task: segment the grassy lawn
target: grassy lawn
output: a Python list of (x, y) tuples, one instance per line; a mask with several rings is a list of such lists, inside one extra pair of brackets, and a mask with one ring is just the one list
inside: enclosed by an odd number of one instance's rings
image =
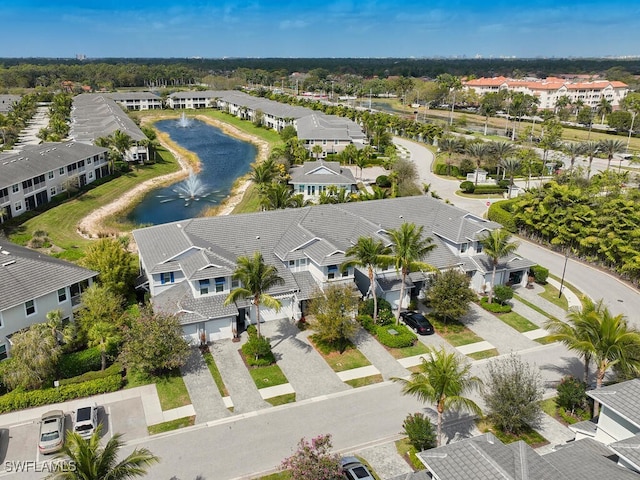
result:
[(497, 349), (493, 348), (494, 349), (490, 349), (473, 353), (467, 354), (467, 356), (474, 360), (480, 360), (489, 358), (497, 356), (499, 353)]
[(252, 480), (290, 480), (291, 478), (291, 473), (288, 471), (281, 471), (283, 472), (278, 472), (268, 475), (260, 477), (256, 477)]
[(518, 295), (514, 294), (514, 299), (518, 301), (539, 313), (545, 316), (550, 319), (554, 319), (555, 317), (551, 315), (539, 307), (531, 303)]
[(374, 384), (382, 382), (383, 378), (380, 374), (370, 376), (349, 380), (344, 382), (354, 388), (356, 388)]
[(370, 365), (370, 363), (362, 353), (352, 344), (347, 345), (343, 353), (338, 352), (340, 351), (333, 350), (329, 347), (318, 342), (314, 335), (309, 337), (309, 338), (316, 349), (335, 372), (339, 372)]
[(149, 435), (153, 435), (186, 427), (191, 426), (195, 424), (195, 416), (190, 416), (173, 420), (150, 426), (148, 426), (148, 431)]
[(393, 348), (385, 347), (394, 358), (398, 359), (410, 357), (418, 355), (426, 354), (428, 352), (428, 348), (421, 341), (416, 341), (414, 345), (408, 347), (400, 348)]
[(248, 370), (258, 389), (289, 383), (286, 377), (278, 365), (274, 363), (274, 365), (256, 367), (252, 367)]
[(418, 459), (416, 455), (417, 451), (409, 442), (408, 438), (404, 438), (395, 442), (397, 452), (406, 460), (408, 460), (410, 464), (416, 471), (424, 469), (424, 464)]
[(264, 400), (269, 403), (273, 406), (276, 406), (296, 402), (296, 393), (289, 393), (266, 399)]
[(207, 365), (221, 396), (225, 397), (228, 396), (228, 391), (225, 386), (219, 371), (212, 355), (210, 352), (205, 352), (203, 355), (203, 359)]
[(438, 334), (452, 345), (455, 346), (460, 346), (479, 342), (484, 340), (481, 338), (460, 322), (449, 321), (445, 323), (436, 318), (430, 314), (429, 319)]
[(476, 420), (476, 424), (479, 430), (483, 433), (491, 432), (501, 441), (506, 444), (512, 443), (519, 440), (522, 440), (533, 448), (535, 448), (549, 444), (548, 440), (541, 435), (536, 431), (530, 428), (526, 429), (517, 435), (503, 432), (497, 429), (486, 419), (482, 419)]
[(559, 290), (553, 286), (547, 283), (543, 286), (545, 290), (539, 294), (543, 298), (551, 303), (556, 305), (566, 311), (568, 310), (568, 303), (567, 298), (563, 296), (559, 299)]
[(585, 420), (589, 420), (591, 417), (589, 410), (585, 411), (581, 410), (577, 410), (575, 414), (566, 413), (563, 408), (559, 408), (556, 404), (556, 396), (539, 402), (543, 411), (565, 425), (566, 426), (574, 424)]
[[(30, 239), (33, 231), (42, 230), (47, 233), (53, 244), (65, 250), (81, 250), (92, 241), (83, 238), (77, 232), (77, 226), (80, 220), (94, 210), (117, 199), (140, 183), (152, 178), (179, 170), (177, 163), (168, 151), (160, 149), (158, 153), (161, 158), (156, 164), (145, 165), (95, 187), (90, 186), (82, 194), (27, 220), (16, 228), (11, 234), (12, 241), (23, 244)], [(64, 251), (60, 256), (67, 259)]]
[(499, 319), (516, 330), (521, 333), (538, 329), (539, 327), (524, 317), (515, 312), (510, 312), (496, 315)]
[(236, 206), (233, 210), (233, 214), (258, 212), (260, 209), (260, 199), (259, 195), (258, 190), (255, 184), (251, 184), (247, 189), (244, 194), (242, 200)]
[(551, 339), (551, 336), (545, 336), (534, 340), (538, 343), (545, 345), (552, 343), (554, 343), (554, 340)]
[(190, 398), (182, 377), (179, 370), (177, 369), (168, 373), (158, 376), (153, 376), (138, 374), (131, 372), (127, 375), (127, 388), (132, 388), (155, 383), (163, 412), (164, 411), (191, 404)]

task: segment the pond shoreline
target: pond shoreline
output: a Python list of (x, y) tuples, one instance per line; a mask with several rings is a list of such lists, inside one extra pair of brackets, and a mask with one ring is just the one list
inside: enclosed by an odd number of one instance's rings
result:
[[(79, 234), (85, 238), (98, 238), (108, 232), (116, 236), (128, 233), (123, 231), (114, 232), (112, 227), (105, 227), (105, 220), (110, 217), (119, 216), (130, 209), (149, 191), (155, 188), (177, 182), (187, 177), (192, 170), (198, 171), (200, 162), (198, 156), (178, 146), (166, 135), (158, 135), (159, 143), (174, 156), (179, 166), (179, 170), (175, 172), (145, 181), (126, 193), (118, 199), (93, 211), (79, 222), (77, 230)], [(221, 130), (226, 134), (237, 139), (251, 143), (257, 148), (255, 163), (259, 163), (267, 158), (270, 150), (268, 142), (248, 134), (229, 124), (203, 115), (196, 115), (195, 118)], [(242, 199), (251, 182), (248, 173), (236, 180), (230, 193), (219, 206), (215, 215), (229, 215)], [(177, 119), (176, 115), (156, 115), (142, 118), (142, 124), (154, 123), (161, 120)], [(180, 149), (193, 155), (180, 153)]]

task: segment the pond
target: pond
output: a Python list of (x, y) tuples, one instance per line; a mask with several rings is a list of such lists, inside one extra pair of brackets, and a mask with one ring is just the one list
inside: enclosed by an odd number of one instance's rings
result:
[(218, 204), (228, 196), (236, 179), (247, 173), (257, 154), (256, 148), (253, 144), (239, 140), (225, 134), (219, 129), (199, 120), (162, 120), (155, 124), (157, 129), (168, 134), (176, 144), (196, 154), (201, 161), (201, 170), (196, 176), (174, 184), (149, 191), (142, 200), (128, 215), (128, 220), (138, 224), (161, 224), (196, 217), (206, 208)]

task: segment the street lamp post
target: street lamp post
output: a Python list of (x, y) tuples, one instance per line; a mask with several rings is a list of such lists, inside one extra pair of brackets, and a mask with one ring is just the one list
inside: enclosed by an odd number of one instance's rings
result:
[(630, 140), (631, 138), (634, 125), (635, 119), (637, 113), (634, 111), (632, 115), (632, 122), (629, 131), (628, 140), (626, 148), (627, 153), (629, 153)]
[(561, 281), (558, 298), (561, 298), (562, 292), (563, 291), (565, 274), (568, 260), (568, 249), (565, 253), (565, 260), (562, 274)]

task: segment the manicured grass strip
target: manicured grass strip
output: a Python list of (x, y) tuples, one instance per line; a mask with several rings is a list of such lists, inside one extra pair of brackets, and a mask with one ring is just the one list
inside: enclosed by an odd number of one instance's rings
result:
[(427, 347), (421, 341), (416, 341), (416, 343), (410, 347), (400, 348), (391, 348), (385, 347), (393, 357), (397, 359), (411, 357), (417, 355), (425, 354), (429, 351)]
[(283, 472), (278, 472), (268, 475), (260, 477), (257, 477), (253, 480), (289, 480), (293, 477), (289, 471), (281, 471)]
[(521, 333), (538, 329), (539, 327), (524, 317), (515, 312), (512, 312), (496, 315), (499, 319), (516, 330)]
[(560, 290), (548, 283), (543, 286), (545, 290), (539, 294), (543, 298), (551, 303), (556, 305), (566, 311), (568, 310), (568, 302), (565, 296), (558, 298)]
[(195, 416), (189, 416), (165, 422), (147, 427), (149, 435), (153, 435), (186, 427), (191, 426), (195, 424)]
[(554, 343), (554, 340), (552, 340), (551, 336), (545, 336), (534, 340), (538, 343), (545, 345), (549, 344)]
[(155, 382), (162, 409), (164, 411), (191, 404), (191, 401), (184, 381), (178, 369), (174, 372), (158, 377)]
[(296, 393), (289, 393), (266, 399), (264, 400), (269, 403), (273, 406), (276, 406), (296, 402)]
[(339, 351), (333, 350), (328, 346), (318, 342), (313, 334), (309, 339), (316, 349), (335, 372), (339, 372), (371, 365), (365, 356), (352, 344), (347, 345), (344, 351), (341, 354)]
[(277, 363), (269, 366), (252, 367), (248, 370), (251, 376), (258, 389), (284, 384), (289, 382)]
[(452, 345), (455, 346), (460, 346), (479, 342), (485, 340), (473, 332), (460, 322), (451, 321), (443, 322), (431, 315), (430, 314), (429, 319), (434, 326), (436, 333), (438, 334)]
[(586, 420), (590, 420), (591, 416), (589, 409), (583, 410), (576, 410), (576, 415), (569, 414), (562, 408), (558, 407), (556, 403), (556, 397), (552, 397), (552, 398), (544, 400), (540, 403), (541, 407), (544, 412), (557, 420), (567, 426)]
[(258, 189), (255, 184), (251, 184), (247, 189), (244, 194), (242, 199), (234, 208), (232, 212), (233, 214), (257, 212), (261, 210), (260, 198)]
[(228, 391), (225, 386), (212, 354), (209, 352), (205, 352), (203, 355), (204, 360), (207, 365), (217, 387), (222, 397), (228, 396)]
[(532, 309), (550, 319), (554, 319), (557, 318), (553, 316), (548, 313), (536, 305), (533, 304), (518, 295), (514, 294), (513, 298)]
[(497, 349), (493, 348), (494, 349), (490, 349), (473, 353), (467, 354), (467, 356), (474, 360), (480, 360), (497, 356), (499, 353)]
[(506, 433), (497, 429), (485, 418), (476, 420), (476, 424), (479, 430), (483, 433), (491, 432), (501, 441), (506, 444), (512, 443), (519, 440), (522, 440), (533, 448), (535, 448), (549, 444), (548, 440), (536, 431), (530, 428), (526, 429), (517, 435)]
[(356, 388), (374, 384), (382, 382), (383, 378), (381, 374), (378, 374), (370, 376), (349, 380), (344, 382), (354, 388)]
[(418, 453), (416, 449), (410, 444), (408, 438), (404, 438), (395, 442), (397, 452), (401, 456), (417, 471), (424, 469), (424, 464), (417, 458), (416, 454)]

